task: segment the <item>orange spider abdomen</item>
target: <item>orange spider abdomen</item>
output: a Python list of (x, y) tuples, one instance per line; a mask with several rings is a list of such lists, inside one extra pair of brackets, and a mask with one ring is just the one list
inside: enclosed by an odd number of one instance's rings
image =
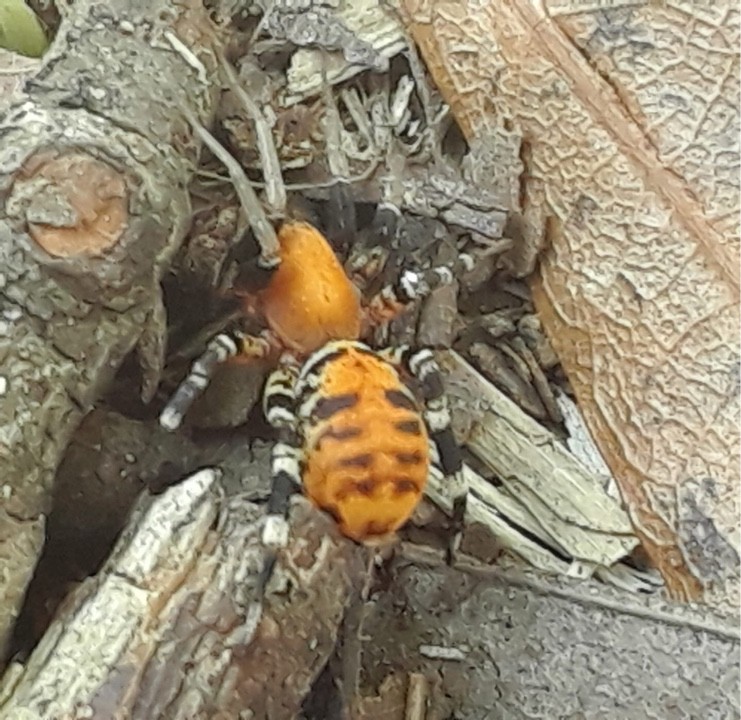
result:
[(303, 475), (304, 492), (315, 505), (333, 515), (344, 534), (359, 542), (382, 541), (405, 523), (421, 500), (429, 469), (428, 435), (416, 402), (393, 368), (375, 354), (351, 349), (327, 364), (322, 373), (315, 406), (305, 434), (305, 465)]
[(321, 233), (306, 222), (288, 222), (283, 225), (278, 234), (280, 246), (281, 262), (266, 289), (261, 292), (260, 301), (267, 323), (289, 349), (305, 354), (312, 352), (332, 340), (359, 338), (361, 318), (360, 294), (348, 277), (330, 245)]

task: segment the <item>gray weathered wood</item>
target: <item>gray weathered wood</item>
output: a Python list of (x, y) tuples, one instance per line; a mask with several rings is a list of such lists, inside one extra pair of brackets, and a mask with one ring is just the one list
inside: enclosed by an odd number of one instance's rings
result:
[[(464, 467), (464, 478), (470, 492), (467, 505), (468, 521), (487, 525), (500, 543), (516, 552), (541, 570), (582, 577), (589, 576), (601, 567), (610, 567), (629, 554), (638, 544), (627, 514), (619, 502), (606, 491), (603, 478), (583, 465), (554, 435), (526, 414), (454, 351), (440, 352), (440, 363), (446, 374), (446, 384), (454, 415), (468, 427), (462, 441), (503, 483), (498, 488), (469, 467)], [(449, 505), (441, 478), (433, 472), (429, 495), (444, 508)], [(539, 543), (522, 534), (517, 527), (526, 529)]]
[[(158, 282), (190, 221), (187, 187), (200, 149), (179, 109), (185, 107), (204, 120), (210, 117), (218, 89), (210, 82), (216, 66), (211, 48), (216, 39), (204, 9), (198, 4), (129, 1), (106, 6), (84, 0), (67, 7), (61, 27), (37, 75), (28, 83), (25, 96), (0, 115), (0, 390), (0, 459), (3, 477), (0, 512), (0, 658), (40, 548), (54, 473), (72, 432), (100, 394), (126, 354), (139, 345), (145, 392), (151, 395), (162, 359), (162, 307)], [(194, 68), (167, 39), (177, 35), (201, 65)], [(65, 235), (71, 242), (62, 249), (47, 240)]]
[[(259, 588), (265, 553), (260, 541), (262, 509), (237, 494), (226, 497), (216, 469), (202, 470), (157, 498), (143, 497), (102, 571), (74, 590), (26, 664), (9, 669), (0, 688), (0, 716), (10, 718), (60, 718), (76, 716), (141, 718), (244, 717), (293, 718), (334, 646), (351, 589), (360, 583), (364, 565), (360, 548), (340, 538), (331, 520), (300, 499), (293, 507), (293, 541), (280, 557), (264, 603)], [(264, 456), (242, 471), (248, 476), (258, 472)]]

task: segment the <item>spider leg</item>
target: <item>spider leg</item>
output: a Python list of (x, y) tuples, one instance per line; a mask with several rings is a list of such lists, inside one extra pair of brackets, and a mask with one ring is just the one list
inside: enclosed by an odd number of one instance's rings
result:
[(440, 468), (446, 477), (454, 503), (454, 513), (456, 517), (462, 512), (465, 495), (465, 488), (462, 481), (462, 455), (451, 428), (451, 418), (444, 387), (442, 372), (430, 348), (413, 349), (407, 345), (383, 350), (379, 354), (393, 365), (405, 368), (419, 383), (424, 401), (424, 418), (432, 440), (437, 450)]
[(357, 232), (357, 218), (352, 186), (349, 181), (350, 170), (347, 157), (342, 149), (342, 125), (338, 108), (330, 85), (327, 81), (324, 64), (322, 64), (322, 94), (325, 110), (323, 125), (326, 142), (326, 152), (329, 170), (334, 179), (329, 189), (329, 205), (325, 220), (328, 235), (343, 252), (351, 246)]
[(186, 414), (195, 402), (205, 391), (219, 366), (228, 360), (236, 357), (254, 359), (267, 356), (272, 350), (272, 344), (265, 338), (239, 334), (220, 333), (209, 342), (204, 353), (194, 361), (190, 371), (166, 404), (160, 415), (159, 421), (161, 426), (168, 431), (174, 431), (180, 427)]
[(284, 365), (275, 370), (268, 379), (263, 398), (263, 407), (265, 416), (270, 425), (278, 430), (280, 436), (273, 447), (271, 457), (271, 490), (268, 503), (266, 524), (263, 529), (262, 540), (263, 544), (272, 548), (283, 547), (287, 544), (289, 531), (288, 516), (290, 497), (301, 488), (301, 441), (298, 429), (298, 422), (294, 410), (296, 401), (294, 388), (297, 376), (297, 368)]
[(324, 225), (326, 229), (326, 235), (331, 241), (333, 245), (343, 255), (347, 253), (353, 242), (357, 232), (357, 219), (352, 187), (349, 183), (342, 178), (338, 178), (329, 188), (329, 200), (324, 215)]
[(390, 202), (383, 201), (378, 204), (372, 222), (372, 226), (373, 236), (378, 238), (380, 243), (390, 245), (396, 238), (402, 222), (402, 217), (401, 212), (395, 204)]
[(371, 327), (389, 322), (403, 312), (409, 304), (427, 296), (435, 289), (441, 286), (449, 284), (460, 274), (470, 271), (475, 266), (475, 260), (473, 256), (466, 253), (461, 253), (452, 264), (439, 266), (424, 270), (405, 269), (394, 282), (386, 286), (369, 301), (365, 309), (366, 319)]
[(424, 418), (430, 433), (432, 448), (436, 453), (431, 453), (434, 466), (443, 472), (445, 479), (444, 486), (452, 503), (452, 517), (451, 540), (447, 553), (448, 564), (452, 564), (456, 546), (459, 541), (464, 525), (466, 506), (466, 485), (463, 476), (463, 468), (462, 455), (451, 428), (451, 418), (444, 387), (442, 372), (430, 347), (414, 350), (406, 346), (391, 351), (419, 383), (425, 403)]

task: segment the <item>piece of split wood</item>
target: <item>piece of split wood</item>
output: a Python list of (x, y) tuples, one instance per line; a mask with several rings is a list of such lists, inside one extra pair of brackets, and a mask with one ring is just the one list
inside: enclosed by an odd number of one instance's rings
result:
[[(370, 46), (381, 56), (389, 60), (403, 50), (407, 45), (404, 28), (397, 14), (378, 0), (343, 0), (338, 6), (336, 14), (359, 39)], [(312, 48), (300, 48), (293, 54), (287, 73), (286, 105), (291, 105), (313, 95), (320, 93), (324, 82), (323, 73), (330, 86), (344, 81), (367, 69), (364, 65), (350, 63), (338, 52), (328, 53)]]
[[(555, 573), (586, 576), (599, 566), (611, 566), (629, 554), (638, 544), (628, 516), (619, 501), (607, 494), (602, 477), (579, 462), (555, 436), (526, 414), (454, 351), (443, 351), (437, 357), (445, 374), (447, 392), (453, 413), (464, 414), (469, 427), (465, 444), (503, 483), (498, 488), (468, 467), (464, 467), (464, 481), (469, 491), (467, 506), (468, 519), (488, 526), (500, 543), (516, 552), (538, 568)], [(429, 495), (439, 506), (449, 510), (450, 504), (445, 492), (445, 480), (432, 471)], [(520, 532), (520, 527), (536, 538), (538, 542)]]
[(356, 550), (332, 531), (332, 521), (300, 500), (292, 509), (294, 539), (279, 560), (277, 574), (288, 572), (301, 591), (261, 599), (259, 589), (265, 554), (260, 539), (263, 510), (240, 496), (224, 498), (217, 471), (206, 468), (154, 498), (143, 498), (101, 572), (81, 584), (64, 605), (25, 665), (13, 665), (0, 684), (0, 715), (5, 718), (120, 717), (138, 718), (237, 717), (246, 706), (258, 717), (293, 718), (333, 649), (351, 587), (361, 581), (362, 561), (355, 563)]

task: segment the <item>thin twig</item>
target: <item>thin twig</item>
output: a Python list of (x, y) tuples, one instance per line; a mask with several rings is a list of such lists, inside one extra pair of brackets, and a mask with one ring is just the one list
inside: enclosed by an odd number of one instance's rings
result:
[(409, 673), (408, 687), (405, 707), (404, 720), (425, 720), (426, 714), (427, 699), (429, 694), (429, 684), (427, 678), (423, 675), (419, 673)]
[(323, 53), (321, 66), (322, 84), (322, 92), (325, 108), (324, 121), (325, 139), (329, 171), (336, 178), (346, 180), (349, 174), (349, 167), (346, 156), (341, 150), (341, 120), (334, 96), (326, 76), (325, 56)]
[[(338, 178), (333, 178), (323, 181), (296, 183), (285, 183), (284, 186), (287, 191), (300, 191), (322, 189), (326, 189), (332, 187), (337, 184)], [(363, 172), (345, 179), (348, 184), (353, 184), (363, 182), (367, 180), (371, 177), (378, 167), (380, 160), (376, 159), (373, 163), (368, 166)], [(197, 170), (197, 176), (227, 183), (229, 179), (216, 173), (206, 170)], [(258, 181), (249, 181), (253, 188), (264, 189), (265, 183)]]
[(269, 221), (251, 184), (243, 169), (225, 148), (218, 141), (199, 121), (193, 112), (184, 104), (181, 109), (195, 132), (201, 140), (226, 168), (245, 214), (260, 247), (260, 266), (271, 269), (280, 263), (279, 246), (275, 230)]
[(286, 206), (286, 193), (280, 163), (273, 139), (271, 129), (256, 102), (241, 86), (235, 72), (228, 62), (221, 56), (220, 66), (225, 78), (227, 87), (232, 91), (254, 123), (257, 140), (257, 148), (261, 160), (265, 182), (267, 201), (270, 208), (280, 213), (284, 213)]

